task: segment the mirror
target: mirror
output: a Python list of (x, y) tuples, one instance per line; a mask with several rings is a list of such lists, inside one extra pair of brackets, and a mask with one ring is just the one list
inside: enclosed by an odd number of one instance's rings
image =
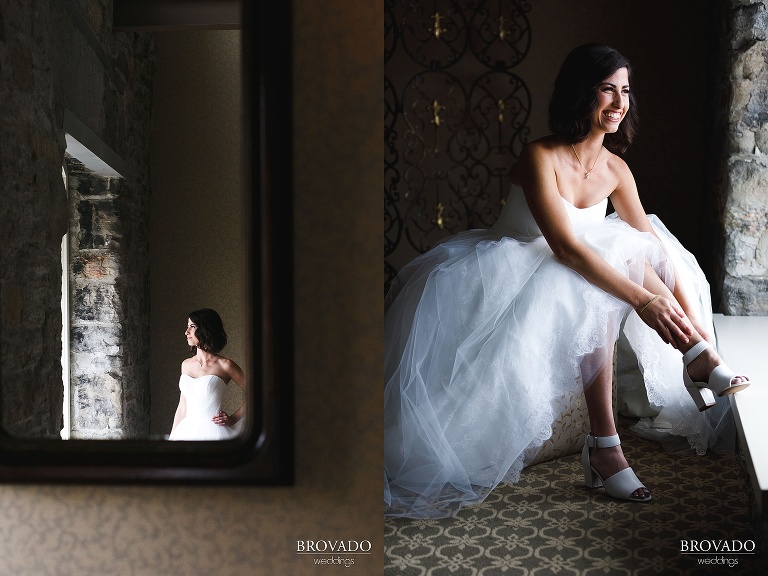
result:
[[(93, 50), (108, 82), (87, 91), (54, 69), (54, 85), (66, 87), (52, 98), (66, 148), (65, 175), (69, 196), (49, 202), (47, 241), (69, 226), (69, 278), (64, 270), (61, 289), (73, 297), (62, 299), (58, 322), (48, 294), (42, 296), (43, 331), (34, 323), (29, 288), (19, 281), (22, 264), (3, 269), (2, 377), (2, 434), (0, 441), (1, 480), (183, 481), (286, 484), (292, 479), (291, 342), (291, 254), (276, 255), (273, 247), (291, 245), (290, 172), (290, 15), (287, 6), (253, 6), (250, 2), (221, 3), (240, 11), (240, 29), (192, 41), (170, 19), (157, 26), (157, 70), (168, 75), (144, 84), (141, 56), (147, 47), (136, 27), (125, 26), (110, 44), (93, 33), (94, 14), (83, 15), (74, 3), (65, 2), (67, 46)], [(184, 336), (189, 311), (207, 306), (220, 311), (231, 340), (222, 354), (235, 360), (245, 371), (246, 390), (228, 401), (230, 406), (244, 405), (247, 416), (243, 434), (226, 442), (165, 442), (179, 398), (179, 364), (189, 353)], [(66, 408), (59, 418), (51, 358), (58, 334), (70, 337), (70, 398), (71, 439), (65, 442), (52, 436), (50, 422), (63, 422)], [(91, 176), (89, 153), (120, 176), (107, 181)], [(205, 67), (206, 47), (229, 56), (227, 65)], [(61, 156), (57, 148), (32, 139), (33, 155), (45, 152), (52, 163)], [(184, 5), (178, 2), (114, 1), (115, 16), (127, 5)], [(152, 108), (151, 138), (131, 119), (146, 112)], [(138, 140), (149, 138), (152, 159), (146, 172)], [(12, 353), (22, 349), (24, 330), (34, 335), (22, 362)], [(92, 94), (100, 95), (103, 109), (86, 105)], [(33, 129), (19, 122), (20, 142)], [(282, 57), (266, 61), (264, 46)], [(29, 392), (17, 383), (42, 382)], [(59, 376), (66, 371), (67, 353), (63, 353)], [(137, 192), (151, 186), (151, 201)], [(172, 54), (185, 57), (186, 65), (172, 60)], [(156, 88), (157, 99), (140, 91)], [(199, 88), (201, 97), (183, 98)], [(10, 227), (22, 231), (21, 219)], [(138, 256), (150, 251), (149, 263)], [(271, 184), (280, 181), (280, 194)]]
[[(150, 213), (150, 339), (149, 364), (150, 404), (149, 433), (151, 438), (162, 439), (170, 432), (179, 399), (180, 362), (190, 356), (184, 333), (189, 312), (203, 308), (214, 308), (221, 316), (229, 340), (221, 353), (246, 371), (245, 344), (246, 331), (244, 301), (245, 264), (242, 172), (241, 42), (241, 30), (184, 30), (157, 32), (157, 62), (153, 86), (152, 123), (150, 165), (152, 195)], [(223, 409), (230, 415), (242, 405), (244, 394), (234, 381), (226, 385)]]

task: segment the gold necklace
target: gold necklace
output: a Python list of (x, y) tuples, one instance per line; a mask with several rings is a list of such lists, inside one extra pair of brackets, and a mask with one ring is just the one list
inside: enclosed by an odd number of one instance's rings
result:
[(594, 169), (603, 147), (601, 146), (598, 152), (598, 154), (591, 168), (587, 172), (584, 166), (581, 161), (577, 153), (573, 144), (571, 144), (572, 149), (582, 169), (585, 170), (584, 175), (585, 179), (588, 179), (590, 174)]

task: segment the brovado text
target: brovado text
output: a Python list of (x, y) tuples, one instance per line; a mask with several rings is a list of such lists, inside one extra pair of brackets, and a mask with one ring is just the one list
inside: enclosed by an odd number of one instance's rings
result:
[(751, 540), (739, 541), (741, 540), (681, 540), (680, 553), (744, 553), (742, 552), (753, 553), (755, 550), (755, 543)]
[(338, 552), (355, 553), (370, 553), (372, 545), (370, 541), (366, 540), (357, 541), (355, 540), (297, 540), (297, 553), (325, 553), (330, 552), (334, 553)]

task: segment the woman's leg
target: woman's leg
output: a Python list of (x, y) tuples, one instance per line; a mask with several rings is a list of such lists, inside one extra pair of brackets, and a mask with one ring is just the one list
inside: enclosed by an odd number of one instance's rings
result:
[[(592, 383), (585, 390), (585, 398), (589, 416), (591, 435), (596, 436), (611, 436), (617, 434), (613, 413), (613, 360), (613, 350), (603, 352), (608, 359), (603, 366)], [(605, 479), (624, 469), (630, 467), (620, 446), (610, 448), (590, 449), (590, 463), (600, 474)], [(640, 488), (631, 494), (639, 499), (650, 495), (648, 488)]]
[[(611, 436), (617, 433), (613, 416), (613, 373), (612, 350), (597, 353), (589, 361), (594, 362), (598, 355), (602, 354), (602, 367), (593, 381), (585, 390), (585, 398), (589, 415), (591, 434), (595, 436)], [(590, 449), (590, 463), (600, 473), (603, 478), (607, 478), (629, 466), (620, 446), (610, 448)], [(687, 366), (690, 377), (695, 381), (707, 381), (712, 370), (724, 361), (711, 346)], [(649, 291), (676, 302), (673, 294), (651, 266), (647, 264), (643, 284)], [(688, 341), (672, 344), (683, 354), (706, 338), (694, 329)], [(634, 491), (633, 496), (640, 498), (651, 493), (646, 487)]]
[[(597, 360), (602, 361), (602, 367), (594, 380), (585, 390), (585, 398), (589, 415), (591, 434), (595, 436), (611, 436), (617, 434), (613, 413), (613, 366), (612, 349), (597, 352), (585, 360), (588, 364)], [(603, 478), (607, 478), (629, 466), (624, 456), (620, 446), (610, 448), (590, 449), (590, 463), (600, 473)], [(649, 291), (674, 301), (674, 295), (660, 278), (650, 264), (646, 264), (646, 271), (643, 284)], [(695, 331), (688, 343), (677, 343), (676, 347), (684, 352), (704, 338)], [(633, 493), (633, 497), (642, 498), (650, 494), (648, 488), (640, 488)]]
[[(690, 377), (695, 381), (707, 381), (712, 370), (723, 362), (722, 358), (718, 354), (713, 347), (710, 347), (689, 364), (687, 368)], [(666, 285), (657, 274), (650, 264), (646, 264), (646, 271), (643, 282), (643, 286), (650, 291), (671, 300), (676, 301), (674, 296)], [(680, 342), (672, 345), (676, 348), (683, 354), (700, 342), (707, 339), (699, 333), (695, 329), (687, 342)], [(739, 381), (742, 380), (739, 376)]]

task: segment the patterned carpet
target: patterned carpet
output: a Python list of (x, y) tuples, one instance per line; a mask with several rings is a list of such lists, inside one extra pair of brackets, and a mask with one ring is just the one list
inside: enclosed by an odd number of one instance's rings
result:
[[(434, 520), (385, 519), (385, 576), (608, 575), (644, 576), (651, 575), (768, 574), (766, 558), (765, 523), (757, 517), (741, 460), (736, 454), (665, 453), (658, 444), (638, 437), (626, 430), (626, 420), (619, 427), (626, 456), (642, 481), (652, 489), (654, 501), (644, 504), (622, 502), (607, 497), (602, 489), (591, 491), (584, 488), (580, 457), (577, 453), (525, 469), (518, 485), (497, 488), (482, 505), (462, 509), (455, 518)], [(748, 539), (754, 542), (754, 554), (682, 554), (681, 540), (717, 540), (738, 541), (751, 548)]]

